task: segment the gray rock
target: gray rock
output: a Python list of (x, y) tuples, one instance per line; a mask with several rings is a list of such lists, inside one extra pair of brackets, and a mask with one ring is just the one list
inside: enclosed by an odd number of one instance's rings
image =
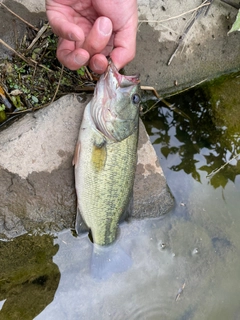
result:
[(219, 0), (213, 2), (206, 16), (201, 14), (185, 37), (183, 43), (169, 66), (167, 64), (170, 58), (177, 46), (179, 39), (192, 16), (195, 8), (202, 4), (203, 0), (173, 0), (169, 1), (159, 0), (138, 0), (139, 21), (139, 25), (137, 37), (137, 51), (135, 59), (125, 68), (126, 74), (132, 74), (137, 71), (141, 74), (141, 84), (147, 86), (153, 86), (160, 94), (176, 92), (205, 80), (209, 80), (215, 78), (224, 73), (234, 71), (239, 68), (240, 62), (240, 32), (234, 32), (228, 35), (228, 32), (236, 18), (237, 10)]
[[(37, 229), (44, 230), (57, 231), (74, 226), (76, 207), (76, 200), (72, 159), (84, 108), (91, 96), (87, 97), (85, 102), (79, 102), (81, 96), (69, 95), (58, 100), (49, 106), (34, 113), (31, 113), (14, 123), (8, 128), (1, 132), (0, 147), (0, 192), (1, 196), (0, 209), (0, 236), (13, 237)], [(134, 218), (155, 217), (167, 212), (173, 204), (173, 198), (168, 190), (164, 176), (160, 167), (154, 150), (149, 140), (144, 127), (141, 122), (138, 152), (138, 160), (134, 192)]]

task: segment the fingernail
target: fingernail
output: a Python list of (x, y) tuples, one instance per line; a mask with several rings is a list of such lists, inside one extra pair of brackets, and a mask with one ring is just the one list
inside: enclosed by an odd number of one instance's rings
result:
[(87, 59), (84, 57), (78, 54), (76, 54), (74, 58), (75, 62), (78, 64), (80, 65), (78, 66), (83, 66), (87, 64), (88, 59)]
[(68, 36), (71, 41), (77, 41), (80, 39), (72, 33), (69, 33)]
[(99, 31), (105, 36), (110, 35), (112, 32), (112, 26), (111, 22), (108, 18), (102, 17), (99, 20)]
[(93, 65), (92, 65), (94, 69), (94, 73), (95, 72), (99, 74), (105, 73), (103, 72), (105, 71), (102, 63), (100, 61), (100, 63), (96, 60), (97, 61), (93, 61)]

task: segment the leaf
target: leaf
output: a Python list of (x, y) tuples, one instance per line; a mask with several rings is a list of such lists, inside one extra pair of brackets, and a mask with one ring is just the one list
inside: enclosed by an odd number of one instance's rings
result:
[(5, 121), (6, 121), (7, 117), (5, 111), (0, 111), (0, 123), (1, 123)]
[(32, 99), (33, 104), (34, 103), (38, 103), (39, 101), (37, 97), (32, 95), (31, 97)]
[(4, 104), (0, 104), (0, 112), (5, 110), (5, 105)]
[(240, 31), (240, 10), (239, 10), (235, 21), (233, 25), (232, 26), (232, 27), (228, 33), (228, 34), (235, 31)]
[(166, 147), (162, 147), (161, 150), (162, 153), (167, 160), (167, 158), (170, 152), (171, 151), (169, 147), (165, 146)]
[(200, 175), (195, 169), (192, 173), (192, 177), (197, 181), (201, 183), (201, 180)]
[(205, 171), (206, 171), (208, 175), (209, 174), (214, 170), (212, 168), (206, 165), (204, 165), (199, 168), (198, 169), (198, 170)]
[(85, 69), (86, 68), (82, 67), (81, 68), (77, 70), (78, 75), (83, 76), (85, 75)]

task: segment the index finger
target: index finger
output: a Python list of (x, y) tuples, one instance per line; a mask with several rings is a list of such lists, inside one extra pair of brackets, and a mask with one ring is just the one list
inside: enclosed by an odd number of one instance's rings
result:
[(78, 25), (75, 23), (70, 22), (66, 17), (65, 15), (60, 12), (53, 10), (49, 9), (47, 12), (47, 16), (50, 24), (55, 34), (62, 38), (72, 41), (78, 41), (82, 43), (84, 42), (85, 36), (83, 29)]
[(110, 55), (111, 58), (118, 70), (122, 68), (134, 58), (136, 53), (136, 42), (137, 24), (137, 20), (136, 22), (130, 21), (124, 28), (116, 32), (114, 39), (114, 48)]

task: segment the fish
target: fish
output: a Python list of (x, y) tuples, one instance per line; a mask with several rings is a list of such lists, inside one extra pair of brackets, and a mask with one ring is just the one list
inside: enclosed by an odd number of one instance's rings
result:
[(75, 171), (75, 185), (77, 197), (77, 213), (75, 227), (77, 234), (87, 231), (91, 234), (93, 244), (102, 252), (102, 248), (113, 244), (117, 237), (119, 223), (127, 219), (131, 214), (133, 203), (133, 188), (137, 159), (137, 150), (139, 123), (139, 112), (141, 100), (140, 93), (140, 82), (139, 75), (127, 76), (120, 74), (112, 61), (110, 61), (106, 72), (101, 76), (96, 85), (93, 97), (85, 108), (75, 151), (74, 159)]

